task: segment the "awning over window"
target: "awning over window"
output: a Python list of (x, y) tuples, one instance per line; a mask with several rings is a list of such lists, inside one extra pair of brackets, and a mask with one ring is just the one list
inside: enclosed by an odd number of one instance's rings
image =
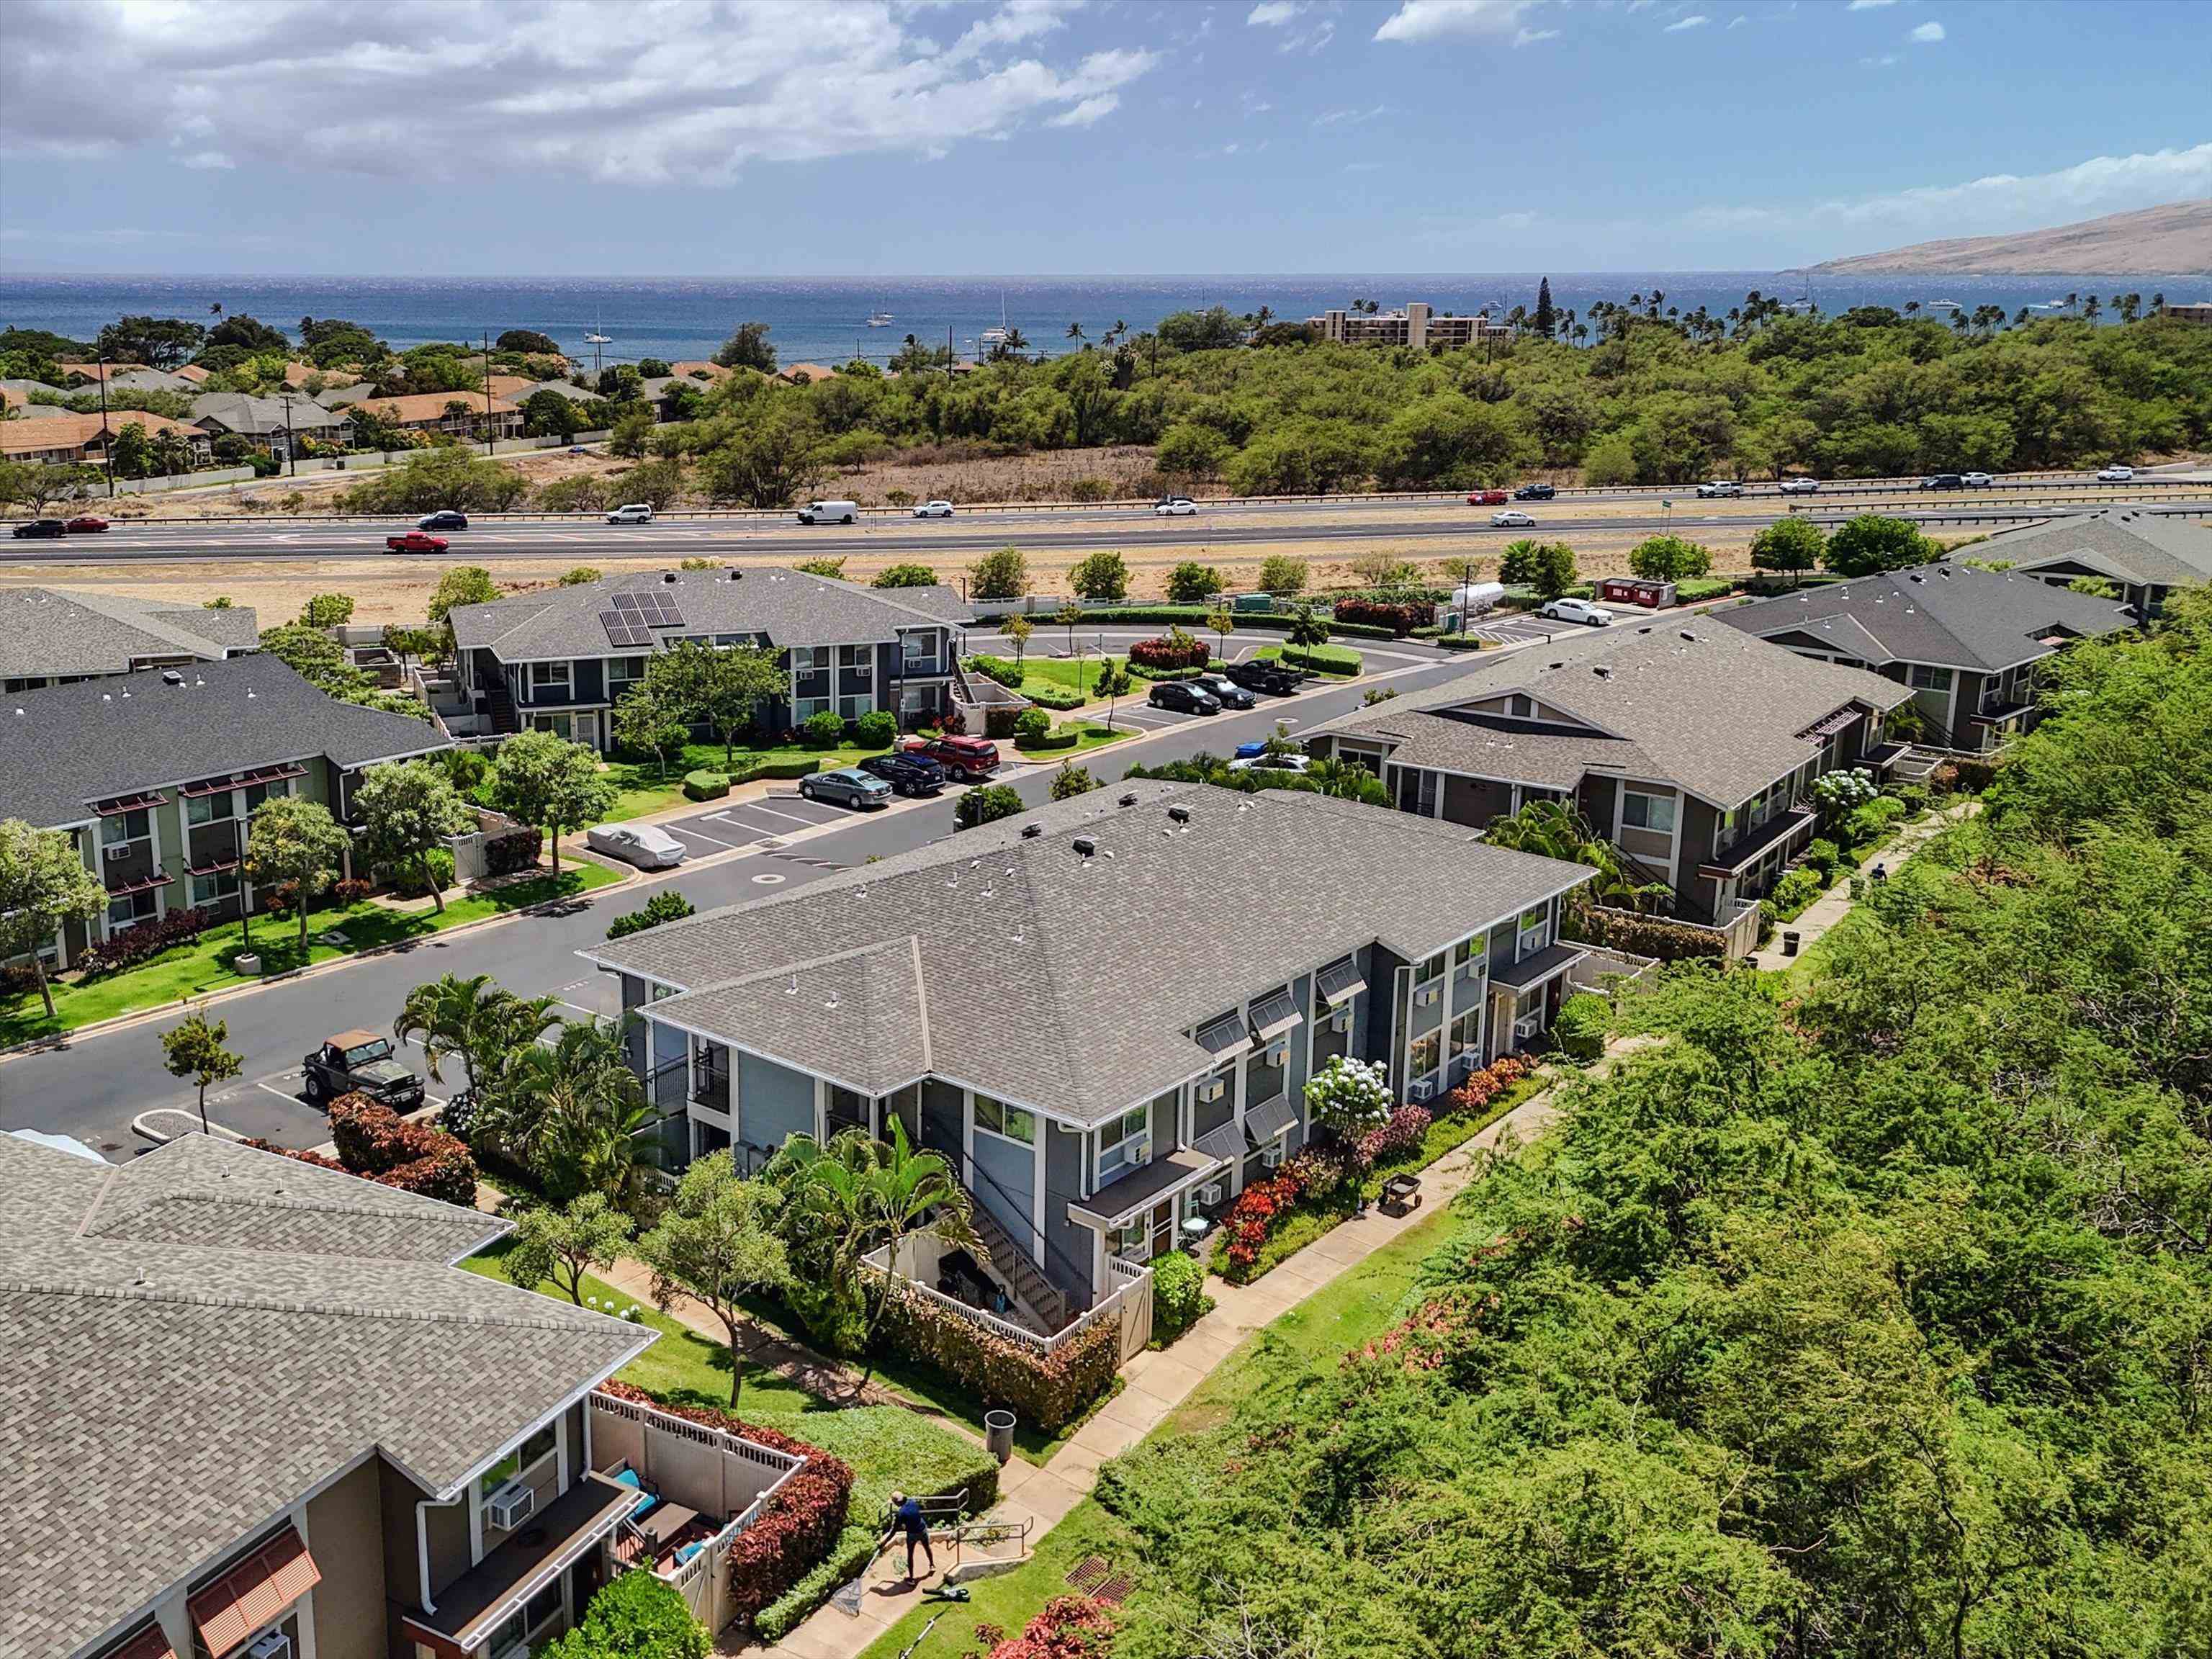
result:
[(204, 796), (253, 786), (272, 783), (306, 775), (306, 767), (295, 763), (286, 763), (229, 775), (226, 777), (206, 779), (182, 787), (179, 793), (187, 797)]
[(295, 1528), (288, 1522), (279, 1533), (207, 1586), (188, 1596), (187, 1609), (200, 1640), (214, 1659), (222, 1659), (284, 1612), (321, 1580), (319, 1571)]
[(1318, 988), (1322, 998), (1328, 1006), (1334, 1006), (1350, 999), (1366, 988), (1365, 981), (1359, 973), (1355, 957), (1347, 956), (1322, 968), (1318, 976)]
[(1841, 732), (1860, 716), (1860, 709), (1848, 707), (1832, 713), (1797, 734), (1801, 739), (1816, 741)]
[(1240, 1155), (1243, 1148), (1237, 1123), (1233, 1119), (1194, 1139), (1190, 1150), (1212, 1164), (1226, 1163)]
[(144, 1626), (106, 1656), (104, 1659), (176, 1659), (173, 1648), (160, 1625), (156, 1622)]
[(95, 805), (95, 815), (105, 817), (121, 815), (133, 811), (146, 810), (166, 804), (167, 797), (156, 791), (119, 798)]
[(1288, 989), (1285, 988), (1251, 1004), (1250, 1022), (1255, 1036), (1260, 1042), (1266, 1042), (1302, 1024), (1303, 1017)]
[(239, 868), (242, 860), (234, 857), (203, 865), (187, 865), (187, 872), (193, 877), (204, 877), (220, 873)]
[(1255, 1148), (1264, 1147), (1279, 1137), (1298, 1120), (1297, 1109), (1286, 1097), (1279, 1097), (1247, 1111), (1244, 1120), (1245, 1133), (1251, 1146)]
[(167, 872), (157, 869), (146, 875), (108, 887), (106, 890), (111, 898), (131, 896), (167, 885), (173, 878)]
[(1248, 1051), (1253, 1044), (1243, 1020), (1234, 1013), (1222, 1017), (1200, 1028), (1195, 1034), (1195, 1041), (1218, 1061), (1232, 1059)]

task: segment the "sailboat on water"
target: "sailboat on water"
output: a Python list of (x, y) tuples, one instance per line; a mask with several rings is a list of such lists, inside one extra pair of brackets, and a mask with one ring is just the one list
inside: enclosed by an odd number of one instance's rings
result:
[(866, 325), (871, 328), (879, 328), (890, 326), (894, 319), (893, 315), (879, 305), (866, 318)]
[(979, 344), (987, 349), (1003, 347), (1011, 337), (1011, 331), (1007, 325), (1005, 295), (1002, 290), (1001, 300), (1002, 316), (1000, 325), (982, 330), (978, 337)]

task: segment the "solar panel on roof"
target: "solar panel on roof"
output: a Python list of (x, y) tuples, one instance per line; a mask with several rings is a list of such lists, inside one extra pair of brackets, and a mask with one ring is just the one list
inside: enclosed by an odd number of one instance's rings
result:
[(642, 598), (635, 592), (621, 592), (613, 596), (612, 603), (617, 611), (626, 613), (637, 613), (642, 607)]
[(618, 647), (632, 647), (651, 645), (652, 635), (636, 617), (625, 616), (617, 610), (599, 612), (599, 618), (611, 645)]

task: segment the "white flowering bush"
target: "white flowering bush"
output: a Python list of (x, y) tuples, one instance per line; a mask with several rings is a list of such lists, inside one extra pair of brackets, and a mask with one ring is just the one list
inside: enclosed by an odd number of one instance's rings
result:
[(1814, 781), (1810, 792), (1821, 809), (1830, 816), (1841, 816), (1874, 799), (1881, 792), (1878, 785), (1869, 771), (1861, 767), (1826, 773)]
[(1387, 1121), (1394, 1103), (1382, 1065), (1339, 1055), (1332, 1060), (1305, 1085), (1304, 1098), (1310, 1120), (1317, 1127), (1347, 1142)]

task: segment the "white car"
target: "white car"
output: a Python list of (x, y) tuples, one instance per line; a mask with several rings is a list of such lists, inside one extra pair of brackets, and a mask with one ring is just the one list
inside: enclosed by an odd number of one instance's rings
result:
[(684, 861), (690, 849), (669, 832), (650, 824), (609, 823), (592, 827), (586, 833), (586, 843), (592, 849), (643, 869), (672, 868)]
[(1778, 487), (1779, 493), (1786, 495), (1808, 495), (1818, 493), (1821, 487), (1819, 480), (1811, 478), (1791, 478), (1783, 481)]
[(1159, 501), (1153, 510), (1158, 516), (1194, 516), (1200, 511), (1195, 502), (1189, 498), (1182, 496), (1174, 496)]
[(1307, 772), (1311, 763), (1310, 758), (1302, 752), (1273, 757), (1262, 755), (1234, 759), (1228, 763), (1227, 770), (1238, 773), (1262, 769), (1269, 769), (1300, 773)]
[(1524, 512), (1510, 509), (1494, 514), (1491, 520), (1492, 527), (1534, 527), (1536, 522), (1533, 516)]
[(1712, 480), (1697, 485), (1696, 493), (1698, 499), (1708, 499), (1740, 497), (1744, 494), (1742, 483), (1730, 480)]
[(2136, 475), (2131, 466), (2115, 465), (2100, 471), (2096, 475), (2096, 481), (2112, 483), (2132, 481)]
[(933, 500), (917, 506), (913, 509), (912, 516), (920, 519), (931, 519), (934, 518), (949, 519), (954, 516), (954, 507), (950, 501), (942, 500)]
[(1560, 598), (1546, 604), (1537, 613), (1540, 617), (1595, 627), (1608, 627), (1614, 622), (1612, 614), (1592, 602), (1574, 598)]
[(1967, 471), (1961, 475), (1961, 483), (1969, 488), (1986, 488), (1995, 482), (1993, 475), (1982, 471)]
[(652, 506), (647, 503), (632, 503), (620, 506), (606, 514), (606, 522), (611, 525), (649, 524), (653, 521), (654, 514)]

